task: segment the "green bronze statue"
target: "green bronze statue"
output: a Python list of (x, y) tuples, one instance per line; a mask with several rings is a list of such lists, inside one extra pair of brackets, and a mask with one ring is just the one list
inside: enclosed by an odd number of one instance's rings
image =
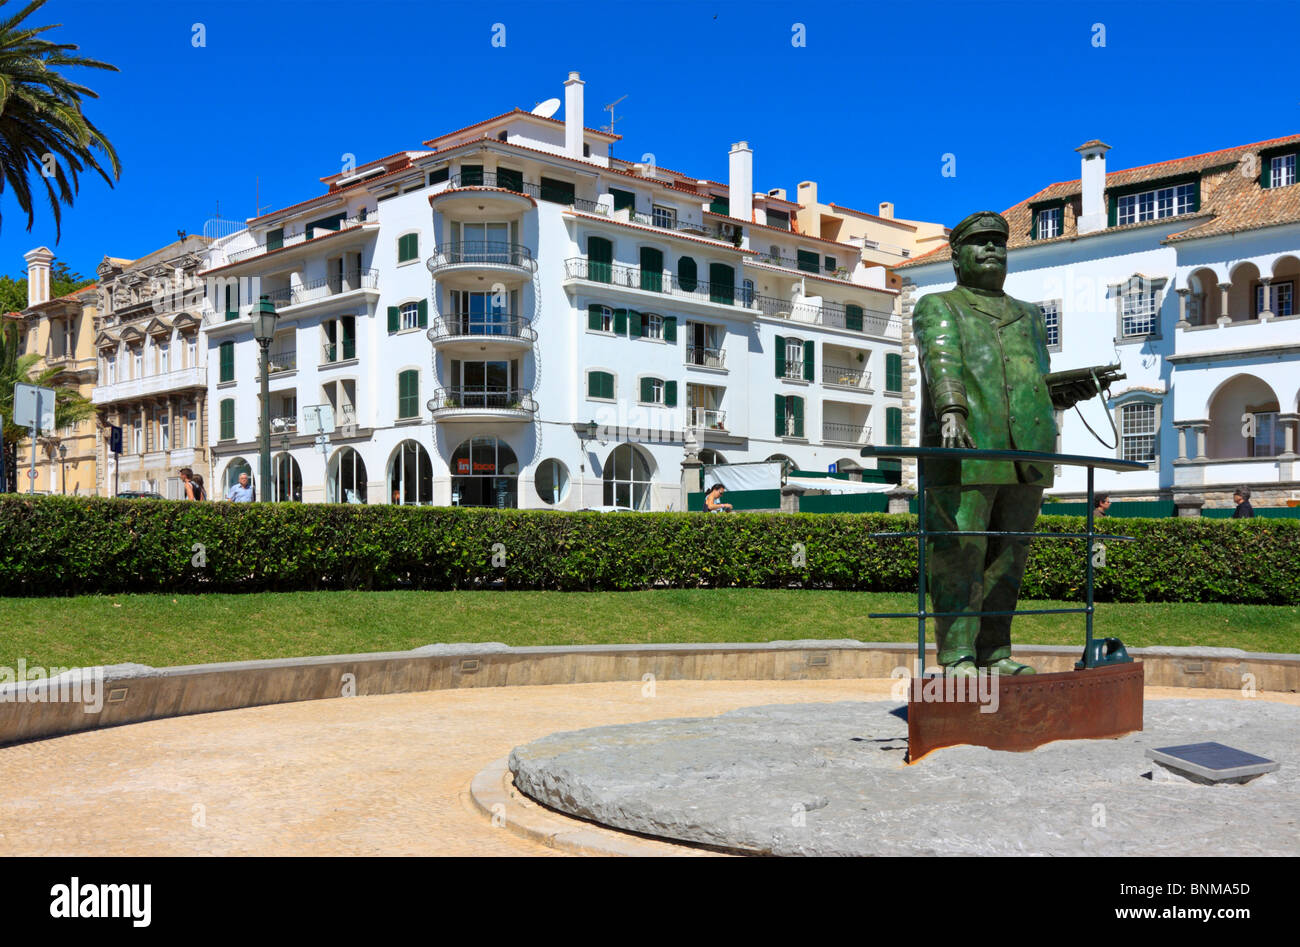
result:
[[(1006, 296), (1001, 289), (1006, 277), (1008, 223), (1000, 214), (985, 211), (966, 217), (949, 234), (958, 287), (921, 297), (912, 317), (922, 379), (921, 446), (957, 447), (1055, 452), (1055, 408), (1066, 408), (1098, 393), (1093, 379), (1075, 380), (1049, 387), (1046, 327), (1038, 306)], [(929, 530), (1032, 532), (1045, 488), (1053, 485), (1052, 465), (988, 460), (926, 461), (926, 523)], [(973, 536), (938, 536), (929, 541), (927, 577), (934, 613), (972, 613), (1015, 610), (1027, 558), (1028, 537)], [(1034, 669), (1011, 659), (1010, 616), (966, 616), (935, 618), (938, 659), (950, 676), (975, 676), (983, 668), (992, 673), (1031, 674)]]

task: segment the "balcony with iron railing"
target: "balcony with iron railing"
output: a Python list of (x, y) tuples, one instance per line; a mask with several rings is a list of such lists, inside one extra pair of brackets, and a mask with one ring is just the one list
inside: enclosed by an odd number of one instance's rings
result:
[(343, 273), (304, 282), (293, 288), (288, 306), (297, 306), (317, 302), (347, 293), (366, 290), (378, 290), (379, 270), (370, 270), (351, 270)]
[(460, 386), (437, 388), (427, 403), (427, 407), (435, 419), (446, 421), (487, 419), (492, 420), (511, 420), (530, 421), (538, 407), (527, 389), (495, 389), (473, 388)]
[(530, 321), (518, 314), (499, 312), (495, 313), (452, 313), (435, 317), (426, 335), (435, 346), (466, 342), (476, 345), (492, 343), (526, 347), (536, 340), (537, 334)]
[(829, 444), (864, 445), (870, 443), (872, 429), (868, 425), (849, 422), (823, 422), (822, 429), (822, 442)]
[(822, 372), (823, 384), (833, 387), (848, 388), (866, 390), (870, 388), (871, 371), (828, 365), (823, 365)]
[(351, 360), (356, 358), (356, 338), (345, 338), (340, 342), (325, 342), (322, 347), (322, 362), (328, 364)]
[(685, 364), (689, 367), (691, 366), (722, 370), (725, 370), (725, 349), (719, 347), (699, 346), (689, 343), (686, 348)]
[(296, 360), (296, 348), (268, 352), (268, 373), (276, 374), (295, 371), (297, 367)]
[(688, 407), (687, 412), (687, 426), (696, 429), (726, 430), (725, 417), (725, 411), (717, 409), (711, 409), (700, 407)]
[(654, 271), (624, 264), (591, 260), (587, 257), (574, 257), (565, 260), (565, 279), (602, 283), (622, 288), (636, 289), (679, 298), (737, 307), (794, 321), (841, 329), (879, 337), (899, 338), (901, 321), (894, 314), (882, 311), (856, 308), (851, 312), (841, 304), (792, 301), (754, 293), (743, 287), (700, 279), (686, 279), (667, 271)]
[(525, 246), (513, 243), (486, 241), (469, 241), (440, 245), (427, 262), (428, 269), (435, 276), (458, 270), (471, 269), (486, 269), (498, 271), (512, 271), (525, 276), (531, 276), (536, 266), (531, 250)]
[(263, 236), (264, 243), (225, 255), (227, 265), (246, 261), (273, 252), (302, 244), (314, 239), (322, 238), (366, 224), (378, 227), (378, 220), (375, 212), (364, 209), (356, 215), (339, 221), (336, 227), (308, 227), (304, 225), (294, 230), (286, 228), (280, 241), (269, 240), (269, 233)]

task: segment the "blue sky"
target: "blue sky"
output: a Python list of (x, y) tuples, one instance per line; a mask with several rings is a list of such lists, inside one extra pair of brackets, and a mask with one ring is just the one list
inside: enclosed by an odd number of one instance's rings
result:
[[(1091, 2), (832, 3), (749, 0), (745, 2), (534, 2), (413, 3), (402, 0), (293, 0), (99, 3), (52, 0), (31, 21), (64, 25), (49, 35), (120, 67), (120, 74), (81, 71), (80, 80), (101, 95), (86, 110), (115, 143), (124, 166), (116, 188), (87, 176), (57, 245), (48, 207), (41, 206), (31, 234), (8, 192), (0, 200), (0, 273), (21, 274), (24, 252), (42, 243), (87, 276), (104, 254), (135, 258), (201, 226), (216, 211), (240, 219), (309, 198), (350, 152), (362, 163), (500, 112), (560, 95), (568, 70), (580, 71), (586, 83), (586, 124), (598, 127), (609, 118), (601, 107), (623, 95), (615, 155), (634, 160), (651, 151), (662, 166), (725, 182), (729, 143), (745, 138), (755, 150), (756, 191), (817, 179), (822, 198), (867, 211), (892, 200), (899, 216), (953, 223), (977, 208), (1003, 209), (1051, 182), (1078, 177), (1077, 145), (1095, 136), (1111, 144), (1111, 171), (1299, 132), (1293, 53), (1300, 4)], [(495, 23), (505, 24), (505, 47), (491, 45)], [(941, 175), (945, 153), (955, 155), (955, 177)], [(791, 44), (797, 22), (805, 26), (806, 47)], [(193, 45), (194, 24), (204, 24), (206, 46)], [(1105, 27), (1105, 47), (1094, 46), (1097, 23)]]

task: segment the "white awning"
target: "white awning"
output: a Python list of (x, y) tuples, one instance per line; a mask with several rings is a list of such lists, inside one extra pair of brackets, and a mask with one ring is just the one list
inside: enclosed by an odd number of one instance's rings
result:
[(822, 490), (832, 493), (882, 493), (894, 489), (897, 485), (889, 483), (875, 483), (848, 481), (834, 478), (802, 478), (791, 475), (787, 480), (787, 486), (798, 486), (808, 490)]

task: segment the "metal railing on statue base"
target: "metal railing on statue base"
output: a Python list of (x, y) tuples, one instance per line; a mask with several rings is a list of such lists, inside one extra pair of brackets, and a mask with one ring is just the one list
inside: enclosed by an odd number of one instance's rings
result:
[[(1003, 449), (863, 447), (862, 457), (917, 459), (917, 530), (869, 534), (874, 538), (916, 538), (918, 555), (918, 603), (916, 612), (870, 613), (871, 618), (916, 618), (918, 625), (917, 662), (908, 697), (909, 761), (914, 762), (936, 749), (961, 743), (1007, 750), (1029, 750), (1053, 740), (1115, 737), (1142, 729), (1143, 673), (1141, 663), (1134, 663), (1117, 637), (1094, 641), (1094, 545), (1096, 540), (1132, 541), (1133, 537), (1096, 532), (1094, 484), (1096, 468), (1123, 472), (1149, 469), (1146, 464), (1108, 458)], [(940, 536), (1010, 536), (1032, 538), (1085, 540), (1085, 602), (1084, 607), (987, 611), (937, 612), (927, 611), (927, 540)], [(927, 525), (926, 465), (928, 461), (992, 460), (1083, 467), (1087, 468), (1087, 509), (1084, 532), (999, 531), (995, 530), (930, 530)], [(970, 678), (925, 675), (926, 622), (932, 618), (978, 618), (1032, 614), (1084, 614), (1086, 647), (1073, 672), (1009, 675), (984, 673)]]

